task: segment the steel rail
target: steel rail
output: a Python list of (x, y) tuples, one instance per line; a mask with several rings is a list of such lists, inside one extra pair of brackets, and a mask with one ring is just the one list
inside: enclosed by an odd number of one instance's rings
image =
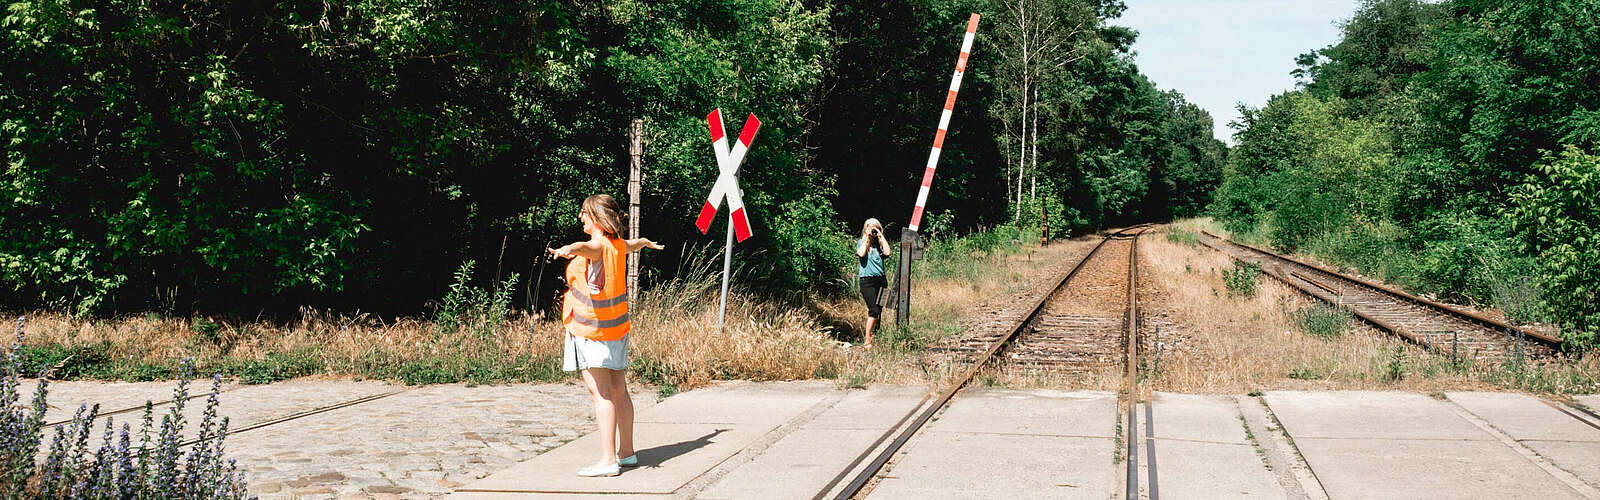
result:
[[(97, 413), (93, 416), (95, 420), (102, 418), (143, 410), (147, 405), (144, 404), (135, 406), (106, 412)], [(160, 401), (146, 400), (152, 409), (172, 404), (174, 400), (164, 400)], [(76, 419), (68, 418), (68, 419), (42, 424), (45, 428), (67, 424), (72, 422)], [(204, 397), (208, 397), (211, 393), (207, 391), (203, 393), (189, 395), (181, 400), (185, 402)], [(223, 394), (238, 389), (239, 385), (218, 392), (218, 394)]]
[[(884, 433), (885, 437), (899, 431), (899, 436), (882, 451), (833, 498), (840, 500), (853, 498), (874, 478), (886, 463), (939, 411), (961, 390), (966, 387), (979, 371), (991, 361), (1000, 350), (1014, 338), (1042, 312), (1048, 300), (1067, 285), (1071, 280), (1112, 238), (1132, 230), (1146, 227), (1150, 224), (1140, 224), (1112, 233), (1105, 234), (1092, 250), (1076, 263), (1072, 269), (1048, 292), (1041, 295), (1028, 311), (1031, 311), (1005, 335), (993, 341), (985, 354), (954, 382), (930, 405), (923, 409), (912, 423), (902, 429), (891, 427)], [(842, 472), (819, 493), (818, 497), (824, 497), (829, 488), (836, 484), (854, 468), (853, 464)], [(911, 413), (916, 413), (919, 407), (914, 407)]]
[[(229, 436), (310, 416), (376, 400), (409, 391), (412, 388), (404, 388), (388, 392), (366, 396), (359, 398), (300, 412), (258, 423), (245, 426), (228, 432)], [(215, 439), (215, 435), (204, 438), (195, 438), (180, 443), (178, 447), (186, 447), (198, 443)]]
[(1132, 235), (1130, 245), (1129, 256), (1128, 289), (1126, 296), (1126, 345), (1126, 356), (1127, 418), (1128, 428), (1126, 484), (1125, 499), (1138, 499), (1138, 440), (1137, 413), (1138, 401), (1137, 378), (1137, 292), (1137, 248), (1138, 236), (1143, 232)]

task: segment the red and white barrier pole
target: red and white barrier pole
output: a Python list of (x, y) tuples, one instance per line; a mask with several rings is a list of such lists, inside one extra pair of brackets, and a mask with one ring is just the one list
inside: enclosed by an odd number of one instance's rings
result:
[(916, 231), (919, 227), (944, 140), (952, 114), (953, 109), (975, 36), (976, 27), (980, 18), (979, 14), (973, 13), (969, 19), (950, 87), (940, 117), (936, 134), (918, 194), (908, 229)]
[(910, 222), (901, 235), (901, 252), (894, 291), (897, 325), (907, 325), (909, 320), (910, 279), (912, 263), (919, 248), (917, 232), (918, 231), (953, 111), (954, 105), (970, 54), (980, 16), (974, 12), (969, 18), (950, 86), (941, 113), (937, 130), (923, 176)]

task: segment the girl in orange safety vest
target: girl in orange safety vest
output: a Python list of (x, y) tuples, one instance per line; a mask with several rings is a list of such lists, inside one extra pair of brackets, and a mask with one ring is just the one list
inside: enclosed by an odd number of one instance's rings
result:
[(619, 204), (609, 195), (600, 194), (585, 198), (578, 217), (589, 240), (572, 243), (549, 251), (556, 257), (571, 259), (564, 273), (568, 288), (563, 297), (562, 317), (566, 330), (563, 365), (565, 371), (580, 371), (594, 402), (602, 449), (600, 462), (578, 471), (579, 476), (618, 476), (621, 467), (638, 465), (633, 442), (633, 408), (626, 383), (628, 333), (630, 329), (628, 295), (626, 285), (627, 255), (643, 248), (661, 250), (663, 246), (644, 238), (625, 240), (619, 237), (622, 226)]

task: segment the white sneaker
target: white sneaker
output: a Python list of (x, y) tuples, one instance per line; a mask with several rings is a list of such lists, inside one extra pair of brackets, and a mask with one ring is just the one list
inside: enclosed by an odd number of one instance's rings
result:
[(618, 459), (618, 463), (619, 467), (638, 467), (638, 461), (637, 454), (626, 457)]
[(589, 466), (579, 470), (577, 474), (583, 477), (605, 477), (616, 476), (620, 474), (620, 466), (616, 463), (612, 463), (607, 465), (602, 465), (598, 464)]

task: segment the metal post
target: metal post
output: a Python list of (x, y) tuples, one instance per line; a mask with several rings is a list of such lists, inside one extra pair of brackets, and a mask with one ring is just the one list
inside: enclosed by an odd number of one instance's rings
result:
[(897, 324), (903, 327), (909, 324), (909, 299), (911, 288), (911, 271), (913, 260), (913, 251), (916, 245), (917, 233), (916, 229), (906, 228), (901, 231), (899, 262), (897, 270), (896, 287), (895, 291), (897, 298), (896, 316)]
[(727, 226), (724, 255), (723, 274), (721, 288), (721, 303), (718, 318), (719, 333), (725, 324), (725, 317), (727, 306), (729, 283), (729, 276), (731, 265), (731, 253), (734, 238), (733, 219), (730, 213), (729, 222)]
[(1459, 364), (1460, 360), (1458, 348), (1459, 346), (1459, 331), (1452, 330), (1452, 361)]
[[(629, 208), (628, 222), (629, 238), (639, 238), (641, 184), (642, 180), (642, 119), (636, 117), (631, 123), (629, 131), (630, 149), (630, 172), (628, 184)], [(639, 268), (639, 261), (643, 254), (630, 255), (627, 259), (627, 289), (630, 301), (634, 300), (637, 296)]]
[(1522, 330), (1518, 329), (1517, 333), (1517, 337), (1515, 357), (1517, 366), (1520, 370), (1522, 366), (1524, 355), (1524, 334)]

